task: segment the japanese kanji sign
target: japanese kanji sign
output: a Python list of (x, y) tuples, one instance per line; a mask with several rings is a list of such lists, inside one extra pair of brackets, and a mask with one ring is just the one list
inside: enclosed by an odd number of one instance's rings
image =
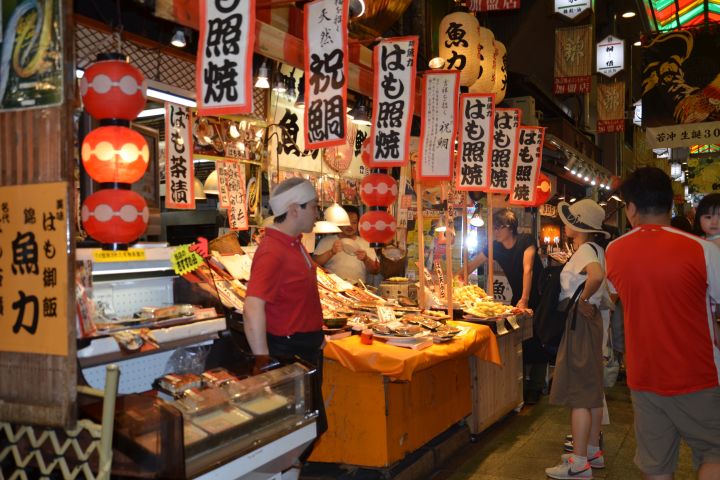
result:
[(255, 30), (255, 0), (205, 0), (200, 2), (200, 29), (196, 73), (196, 81), (198, 113), (202, 115), (252, 113), (253, 83), (253, 53)]
[(337, 146), (345, 143), (348, 67), (347, 27), (349, 3), (341, 0), (317, 0), (304, 5), (305, 73), (305, 144), (306, 148), (315, 148)]
[(226, 168), (234, 168), (235, 162), (229, 161), (216, 161), (218, 196), (218, 201), (221, 208), (230, 208), (230, 203), (226, 173)]
[(193, 149), (191, 129), (192, 118), (188, 107), (166, 102), (165, 129), (167, 135), (165, 153), (165, 174), (166, 184), (165, 204), (166, 208), (181, 209), (195, 209), (194, 180), (194, 167), (192, 155)]
[(554, 0), (554, 10), (555, 12), (572, 19), (591, 7), (591, 0)]
[(646, 133), (647, 144), (653, 148), (688, 147), (695, 145), (720, 144), (720, 121), (709, 122), (663, 126), (657, 127), (647, 127)]
[(180, 276), (195, 270), (204, 264), (203, 258), (195, 252), (189, 250), (189, 245), (181, 245), (173, 251), (170, 259), (174, 272)]
[(620, 132), (624, 131), (625, 117), (625, 82), (615, 82), (610, 84), (602, 84), (598, 83), (597, 88), (597, 133), (605, 133)]
[(247, 230), (249, 226), (247, 207), (245, 176), (245, 164), (225, 162), (225, 174), (228, 191), (230, 206), (228, 209), (228, 219), (231, 230)]
[[(439, 26), (439, 39), (438, 54), (444, 61), (444, 68), (448, 70), (455, 70), (460, 72), (460, 85), (469, 86), (476, 82), (481, 72), (481, 53), (482, 47), (481, 28), (478, 20), (472, 13), (459, 11), (450, 13), (443, 18)], [(491, 44), (489, 49), (494, 50)], [(492, 38), (489, 43), (492, 44)]]
[(511, 180), (517, 158), (519, 128), (521, 120), (521, 110), (512, 108), (495, 108), (493, 144), (490, 172), (490, 192), (507, 194), (511, 193)]
[(625, 41), (610, 35), (597, 44), (596, 49), (596, 66), (597, 72), (609, 77), (613, 76), (624, 69)]
[(419, 155), (418, 162), (418, 178), (448, 180), (452, 179), (452, 169), (457, 126), (456, 122), (458, 106), (459, 80), (460, 73), (456, 71), (426, 71), (423, 77), (423, 105)]
[(0, 351), (67, 356), (69, 327), (67, 302), (68, 294), (68, 263), (66, 234), (68, 230), (67, 193), (67, 182), (0, 187)]
[(460, 117), (461, 121), (458, 150), (458, 167), (456, 172), (457, 186), (458, 190), (488, 191), (490, 183), (490, 169), (489, 164), (493, 149), (494, 111), (494, 94), (461, 94), (460, 99)]
[(418, 37), (409, 37), (393, 38), (382, 41), (374, 48), (374, 94), (372, 116), (372, 128), (371, 135), (373, 148), (369, 166), (382, 168), (405, 165), (409, 158), (409, 142), (415, 95), (416, 59), (417, 55)]
[(534, 204), (536, 198), (537, 192), (536, 184), (538, 175), (540, 171), (542, 155), (542, 147), (544, 139), (544, 127), (520, 126), (518, 138), (518, 154), (511, 186), (512, 190), (509, 202), (514, 205), (524, 205), (528, 206)]
[(566, 94), (589, 93), (591, 84), (593, 40), (591, 25), (556, 29), (555, 37), (554, 94)]
[(467, 0), (467, 8), (471, 11), (478, 11), (482, 12), (491, 11), (503, 10), (520, 9), (520, 0)]

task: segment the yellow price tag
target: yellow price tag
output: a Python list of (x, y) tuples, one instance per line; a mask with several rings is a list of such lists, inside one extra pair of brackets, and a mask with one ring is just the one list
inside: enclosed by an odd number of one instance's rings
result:
[(99, 249), (93, 251), (93, 261), (98, 262), (115, 262), (138, 261), (142, 261), (146, 260), (145, 249), (132, 249), (116, 251), (101, 250)]
[(179, 275), (182, 275), (191, 272), (195, 270), (204, 263), (203, 258), (196, 253), (189, 250), (189, 245), (181, 245), (173, 251), (171, 258), (171, 263), (175, 272)]

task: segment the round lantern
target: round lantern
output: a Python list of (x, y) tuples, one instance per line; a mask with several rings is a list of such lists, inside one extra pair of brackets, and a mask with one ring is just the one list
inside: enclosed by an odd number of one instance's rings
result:
[(495, 41), (494, 43), (496, 50), (495, 56), (496, 56), (494, 81), (493, 92), (495, 95), (495, 103), (496, 105), (503, 101), (506, 95), (507, 87), (506, 57), (507, 53), (505, 45), (501, 42)]
[(80, 91), (85, 108), (92, 116), (98, 119), (115, 119), (132, 120), (144, 109), (146, 97), (146, 84), (144, 76), (139, 69), (128, 63), (124, 54), (98, 54), (98, 61), (87, 68), (80, 82)]
[(145, 201), (139, 194), (130, 190), (104, 189), (91, 194), (84, 202), (81, 211), (81, 216), (84, 230), (94, 239), (104, 244), (127, 244), (132, 242), (142, 235), (146, 230), (149, 217), (149, 211)]
[(101, 183), (133, 183), (140, 179), (146, 171), (149, 160), (149, 148), (145, 139), (141, 134), (127, 127), (113, 126), (105, 126), (92, 130), (85, 138), (82, 145), (81, 156), (85, 170), (95, 180)]
[(377, 206), (389, 206), (395, 201), (398, 195), (398, 188), (394, 178), (388, 174), (372, 173), (363, 178), (360, 185), (360, 196), (363, 202), (370, 207)]
[(439, 56), (445, 60), (445, 68), (451, 70), (460, 70), (460, 86), (470, 86), (477, 80), (480, 70), (480, 65), (478, 52), (480, 37), (480, 25), (476, 17), (468, 12), (454, 12), (444, 17), (441, 21), (439, 28)]
[(362, 142), (361, 153), (361, 160), (366, 166), (370, 166), (371, 157), (372, 153), (372, 144), (369, 137)]
[(470, 93), (493, 93), (495, 77), (496, 52), (494, 42), (494, 35), (492, 31), (484, 27), (480, 27), (479, 44), (478, 75), (474, 83), (469, 86)]
[(358, 229), (361, 237), (372, 244), (383, 244), (389, 242), (394, 236), (396, 228), (396, 223), (394, 217), (386, 211), (382, 210), (371, 210), (362, 215), (359, 221)]
[(535, 201), (533, 206), (537, 207), (543, 204), (549, 200), (552, 194), (552, 185), (549, 178), (543, 173), (539, 173), (537, 178), (536, 185), (536, 192)]

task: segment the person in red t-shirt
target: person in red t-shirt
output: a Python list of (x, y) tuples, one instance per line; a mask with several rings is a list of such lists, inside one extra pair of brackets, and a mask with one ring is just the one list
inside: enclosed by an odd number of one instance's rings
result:
[(634, 229), (608, 245), (606, 254), (607, 272), (611, 290), (616, 290), (622, 300), (626, 340), (627, 382), (632, 394), (637, 448), (635, 462), (647, 479), (671, 479), (676, 468), (681, 437), (687, 442), (693, 453), (693, 462), (699, 473), (699, 480), (720, 478), (720, 352), (717, 326), (711, 317), (710, 302), (720, 300), (720, 249), (709, 242), (670, 226), (673, 193), (671, 179), (660, 169), (647, 167), (636, 170), (621, 184), (620, 193), (626, 203), (626, 215)]
[[(319, 413), (317, 424), (318, 436), (328, 429), (321, 391), (324, 335), (322, 331), (322, 311), (317, 286), (316, 265), (302, 243), (302, 233), (310, 233), (318, 216), (316, 191), (309, 181), (295, 177), (282, 182), (271, 192), (270, 205), (274, 215), (274, 224), (266, 228), (264, 237), (253, 258), (244, 307), (244, 330), (252, 351), (261, 361), (269, 356), (286, 357), (298, 356), (316, 368), (316, 379), (313, 383), (313, 406)], [(301, 458), (310, 454), (308, 450)]]

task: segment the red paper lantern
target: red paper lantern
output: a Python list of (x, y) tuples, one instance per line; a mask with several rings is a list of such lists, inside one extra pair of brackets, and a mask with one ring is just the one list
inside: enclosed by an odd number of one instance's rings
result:
[(549, 178), (543, 173), (539, 173), (537, 178), (535, 202), (534, 201), (533, 206), (537, 207), (543, 204), (549, 200), (552, 195), (552, 185)]
[(89, 175), (95, 180), (101, 183), (133, 183), (140, 179), (146, 171), (149, 160), (149, 148), (143, 136), (130, 128), (117, 126), (104, 126), (93, 130), (86, 136), (82, 144), (81, 155), (84, 167)]
[(84, 229), (94, 239), (105, 244), (127, 244), (133, 242), (146, 231), (149, 215), (149, 211), (145, 201), (139, 194), (130, 190), (104, 189), (96, 192), (89, 196), (83, 203), (81, 214)]
[(360, 196), (363, 202), (369, 206), (389, 206), (395, 201), (398, 195), (398, 187), (393, 177), (387, 174), (373, 173), (364, 177), (361, 182), (360, 189)]
[(394, 236), (396, 228), (396, 223), (393, 215), (383, 210), (371, 210), (362, 215), (359, 221), (358, 229), (361, 237), (371, 243), (376, 243), (381, 244), (389, 242)]
[(362, 142), (361, 153), (361, 159), (364, 164), (369, 167), (371, 159), (372, 151), (372, 145), (369, 137)]
[(146, 85), (144, 77), (140, 70), (127, 62), (127, 57), (116, 54), (104, 54), (97, 57), (98, 61), (87, 68), (80, 82), (80, 90), (85, 108), (92, 116), (98, 119), (118, 119), (131, 120), (135, 119), (145, 106), (146, 94)]

